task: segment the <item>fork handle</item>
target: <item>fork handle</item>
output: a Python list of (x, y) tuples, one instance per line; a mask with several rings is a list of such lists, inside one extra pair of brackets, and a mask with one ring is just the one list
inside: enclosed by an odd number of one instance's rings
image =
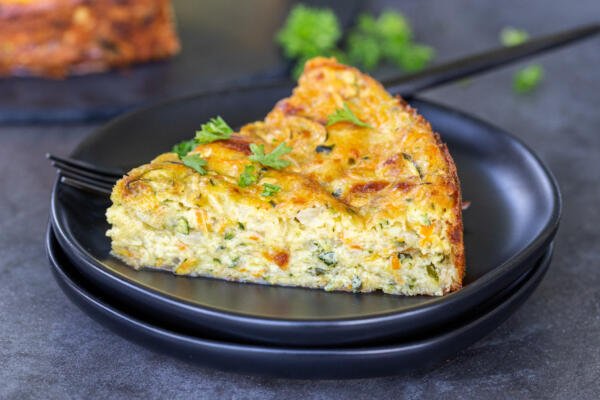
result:
[(520, 45), (509, 47), (498, 48), (472, 55), (443, 64), (429, 68), (417, 73), (388, 79), (381, 83), (392, 93), (398, 93), (405, 98), (410, 98), (420, 91), (439, 86), (454, 81), (473, 76), (525, 58), (563, 46), (572, 42), (581, 40), (594, 35), (600, 32), (600, 22), (556, 33), (530, 40)]

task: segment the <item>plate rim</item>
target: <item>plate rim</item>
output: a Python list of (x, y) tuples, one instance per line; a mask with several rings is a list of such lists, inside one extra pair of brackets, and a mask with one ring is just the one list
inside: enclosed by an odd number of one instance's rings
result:
[[(233, 343), (211, 339), (199, 338), (179, 332), (172, 332), (162, 326), (155, 329), (166, 331), (178, 336), (186, 337), (205, 342), (222, 343), (235, 348), (278, 349), (281, 351), (293, 351), (301, 353), (314, 351), (319, 352), (331, 352), (333, 349), (317, 347), (312, 349), (303, 347), (291, 347), (272, 345), (245, 343)], [(530, 282), (532, 278), (538, 274), (543, 270), (549, 270), (554, 253), (554, 243), (551, 243), (546, 249), (543, 256), (538, 262), (535, 268), (540, 270), (535, 271), (528, 277), (514, 290), (510, 293), (499, 303), (490, 307), (491, 308), (470, 319), (468, 324), (484, 316), (500, 307), (509, 299)], [(379, 346), (360, 345), (358, 347), (339, 348), (332, 351), (347, 352), (352, 352), (359, 351), (364, 348), (384, 349), (398, 346), (396, 345), (385, 345)], [(57, 262), (54, 254), (50, 249), (50, 244), (52, 232), (47, 233), (46, 252), (51, 261), (52, 266), (58, 268), (62, 271), (63, 267)], [(141, 320), (144, 325), (153, 325), (149, 322), (144, 321), (139, 317), (135, 317), (136, 320)], [(427, 340), (414, 340), (415, 345), (421, 345), (419, 343)], [(119, 310), (119, 314), (126, 314), (126, 311)], [(81, 288), (81, 291), (88, 293), (87, 289)], [(449, 332), (445, 332), (440, 335), (433, 336), (443, 336)], [(90, 297), (98, 297), (91, 293)], [(105, 303), (104, 301), (98, 300), (99, 303)], [(108, 305), (109, 308), (115, 308), (111, 305)], [(462, 324), (459, 329), (464, 327)]]
[[(415, 97), (410, 100), (420, 102), (484, 127), (497, 134), (503, 135), (522, 149), (528, 157), (532, 158), (540, 169), (553, 195), (548, 200), (553, 211), (538, 235), (526, 247), (473, 282), (457, 291), (431, 300), (424, 304), (412, 306), (409, 310), (400, 312), (392, 311), (365, 317), (355, 316), (335, 318), (325, 318), (317, 320), (292, 318), (288, 319), (245, 314), (192, 303), (142, 285), (126, 277), (117, 275), (104, 266), (91, 254), (81, 247), (79, 243), (70, 239), (64, 230), (57, 215), (56, 198), (60, 184), (60, 176), (56, 179), (51, 196), (51, 219), (58, 236), (65, 238), (81, 259), (92, 265), (96, 268), (127, 285), (133, 285), (147, 293), (175, 302), (179, 306), (183, 305), (203, 314), (248, 321), (255, 324), (260, 320), (270, 325), (280, 323), (286, 326), (302, 324), (318, 326), (343, 323), (354, 324), (358, 322), (371, 323), (395, 318), (400, 314), (405, 315), (409, 313), (414, 315), (433, 312), (438, 308), (457, 301), (477, 290), (481, 286), (489, 286), (500, 277), (521, 265), (538, 253), (546, 245), (552, 241), (559, 227), (563, 206), (562, 197), (556, 179), (550, 170), (534, 151), (519, 138), (492, 124), (468, 113), (430, 100)], [(205, 97), (221, 94), (233, 93), (239, 90), (248, 91), (282, 87), (277, 83), (271, 82), (256, 86), (231, 87), (209, 91), (167, 100), (123, 114), (97, 129), (86, 137), (70, 154), (75, 157), (79, 151), (89, 143), (112, 129), (123, 121), (163, 107), (171, 107), (183, 102), (193, 101)]]
[[(241, 352), (250, 358), (250, 353), (258, 355), (267, 353), (272, 356), (284, 355), (288, 357), (346, 357), (354, 359), (377, 356), (395, 356), (429, 346), (434, 346), (436, 342), (450, 340), (454, 337), (467, 334), (501, 313), (505, 313), (491, 330), (475, 334), (476, 338), (463, 345), (459, 350), (471, 345), (496, 329), (521, 307), (538, 288), (550, 268), (554, 252), (554, 243), (550, 244), (536, 266), (536, 271), (531, 271), (530, 275), (514, 289), (504, 296), (501, 302), (493, 305), (473, 317), (468, 318), (466, 322), (441, 333), (421, 339), (404, 342), (381, 345), (362, 345), (346, 348), (298, 348), (249, 343), (236, 343), (187, 335), (183, 333), (172, 331), (165, 327), (156, 325), (136, 315), (132, 316), (121, 308), (99, 298), (95, 293), (91, 293), (73, 280), (56, 260), (56, 256), (51, 249), (51, 228), (49, 227), (46, 234), (46, 251), (54, 277), (58, 285), (71, 301), (84, 313), (103, 326), (107, 324), (99, 321), (77, 301), (73, 300), (65, 291), (63, 284), (68, 286), (87, 302), (93, 304), (97, 311), (110, 314), (110, 318), (119, 320), (121, 324), (128, 324), (127, 329), (142, 329), (144, 335), (158, 335), (165, 340), (175, 338), (198, 347), (203, 347), (203, 351), (218, 351)], [(139, 339), (133, 339), (116, 332), (120, 336), (140, 346)], [(360, 376), (382, 376), (385, 374), (360, 374)], [(204, 365), (219, 369), (210, 363), (200, 361)], [(260, 375), (272, 375), (271, 373), (255, 372)], [(143, 346), (152, 347), (152, 351), (161, 351), (154, 346)], [(335, 378), (347, 378), (336, 373)], [(324, 380), (332, 377), (315, 377)], [(59, 283), (58, 273), (63, 277)], [(398, 372), (391, 371), (388, 375)], [(114, 334), (116, 329), (110, 329)]]
[[(216, 309), (206, 306), (195, 305), (136, 283), (137, 282), (113, 273), (108, 269), (98, 266), (92, 261), (68, 253), (73, 250), (78, 251), (63, 233), (59, 233), (53, 221), (49, 223), (55, 236), (66, 256), (74, 265), (79, 261), (85, 263), (74, 267), (78, 269), (92, 268), (112, 281), (117, 281), (128, 289), (173, 305), (197, 312), (208, 318), (216, 318), (223, 320), (234, 321), (239, 324), (249, 324), (260, 327), (298, 328), (309, 329), (316, 329), (334, 326), (338, 328), (349, 326), (363, 326), (395, 322), (399, 315), (413, 314), (414, 308), (402, 312), (393, 311), (366, 317), (335, 318), (315, 320), (307, 319), (292, 319), (261, 317)], [(521, 273), (516, 275), (517, 279), (530, 270), (536, 267), (540, 259), (544, 257), (554, 237), (552, 237), (549, 243), (539, 249), (539, 254), (534, 253), (535, 257)], [(430, 307), (431, 303), (415, 307), (423, 308), (425, 313), (436, 313), (439, 307), (448, 307), (447, 303), (441, 301)], [(432, 297), (432, 303), (444, 297)], [(65, 250), (65, 246), (70, 247)], [(499, 291), (505, 288), (501, 287)]]

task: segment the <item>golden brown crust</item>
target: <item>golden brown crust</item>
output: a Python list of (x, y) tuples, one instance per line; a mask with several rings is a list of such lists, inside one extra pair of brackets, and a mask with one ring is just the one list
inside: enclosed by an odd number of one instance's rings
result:
[[(445, 184), (448, 188), (454, 201), (452, 213), (454, 223), (448, 227), (448, 236), (450, 240), (452, 248), (453, 262), (456, 268), (459, 270), (460, 282), (457, 282), (452, 286), (451, 291), (459, 290), (462, 286), (462, 279), (464, 278), (466, 269), (466, 260), (464, 246), (462, 211), (462, 201), (461, 188), (456, 166), (451, 156), (447, 145), (443, 143), (439, 134), (433, 131), (433, 136), (448, 169), (448, 175), (445, 180)], [(414, 118), (427, 125), (430, 130), (432, 130), (431, 126), (427, 120), (422, 116), (418, 114), (417, 110), (411, 107), (400, 96), (396, 96), (400, 104), (404, 106), (406, 110), (411, 112)], [(398, 184), (405, 188), (407, 184), (402, 182)]]
[(179, 51), (179, 42), (175, 32), (171, 6), (169, 0), (100, 0), (93, 2), (82, 0), (43, 0), (39, 1), (15, 0), (0, 0), (0, 75), (30, 75), (57, 78), (70, 74), (79, 74), (104, 71), (111, 68), (128, 66), (132, 64), (170, 57)]

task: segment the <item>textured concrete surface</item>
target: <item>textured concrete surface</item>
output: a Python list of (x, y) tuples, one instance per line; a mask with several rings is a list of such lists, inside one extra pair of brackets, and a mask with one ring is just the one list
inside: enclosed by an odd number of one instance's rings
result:
[[(521, 97), (512, 92), (510, 82), (514, 67), (426, 93), (426, 97), (449, 104), (495, 123), (525, 140), (547, 162), (561, 185), (565, 204), (563, 222), (556, 241), (556, 252), (550, 272), (528, 302), (497, 330), (444, 365), (430, 371), (415, 372), (387, 378), (350, 381), (289, 381), (236, 375), (190, 365), (147, 350), (118, 337), (91, 320), (67, 300), (51, 277), (43, 248), (43, 238), (48, 212), (48, 201), (54, 174), (43, 157), (45, 152), (67, 154), (93, 127), (89, 126), (35, 127), (0, 127), (0, 251), (0, 399), (62, 398), (183, 398), (235, 399), (239, 398), (294, 399), (355, 398), (509, 398), (513, 399), (552, 398), (597, 398), (600, 391), (600, 217), (600, 38), (537, 59), (545, 66), (547, 78), (537, 92)], [(600, 18), (600, 3), (596, 0), (566, 2), (532, 1), (439, 1), (406, 1), (399, 5), (416, 24), (419, 38), (437, 47), (440, 60), (497, 45), (497, 33), (504, 25), (516, 25), (538, 35)]]

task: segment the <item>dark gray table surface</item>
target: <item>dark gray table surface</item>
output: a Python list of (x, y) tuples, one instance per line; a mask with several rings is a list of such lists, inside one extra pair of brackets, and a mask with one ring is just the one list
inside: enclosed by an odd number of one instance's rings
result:
[[(511, 75), (517, 66), (426, 93), (423, 96), (470, 112), (514, 133), (535, 149), (556, 175), (564, 197), (564, 214), (551, 269), (542, 284), (525, 305), (494, 332), (440, 367), (427, 371), (416, 371), (388, 378), (348, 381), (291, 381), (230, 374), (188, 364), (139, 347), (98, 325), (68, 301), (51, 277), (43, 246), (50, 191), (55, 175), (44, 158), (44, 153), (67, 154), (94, 126), (28, 126), (0, 127), (0, 328), (0, 398), (146, 398), (265, 398), (269, 399), (340, 398), (598, 398), (600, 391), (600, 70), (600, 39), (595, 39), (539, 58), (547, 73), (543, 85), (531, 95), (519, 96), (511, 91)], [(600, 19), (600, 3), (596, 0), (572, 1), (438, 1), (404, 1), (400, 6), (415, 23), (418, 37), (438, 49), (438, 61), (497, 45), (497, 33), (506, 24), (525, 28), (535, 36)]]

